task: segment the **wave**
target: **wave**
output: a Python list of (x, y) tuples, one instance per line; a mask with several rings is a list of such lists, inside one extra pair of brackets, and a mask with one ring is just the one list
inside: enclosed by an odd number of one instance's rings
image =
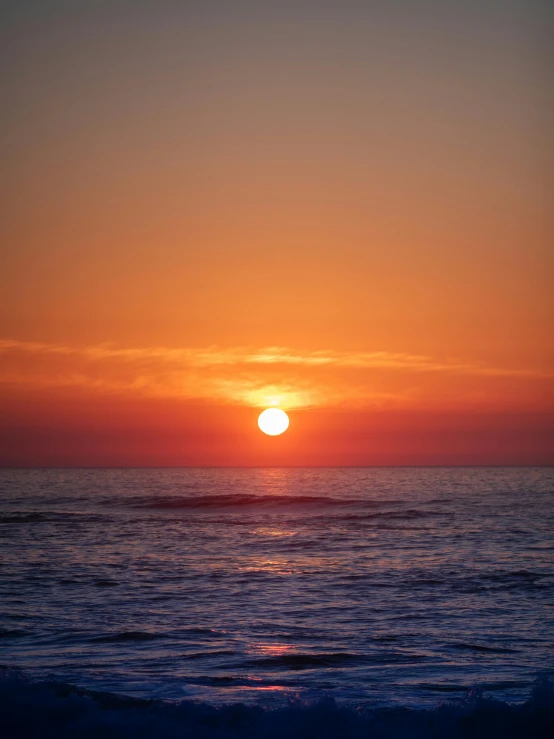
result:
[(0, 524), (48, 523), (81, 520), (86, 520), (89, 522), (92, 520), (102, 520), (103, 516), (87, 512), (51, 511), (17, 511), (17, 512), (0, 515)]
[(406, 501), (373, 500), (354, 498), (339, 498), (327, 496), (308, 495), (216, 494), (199, 496), (148, 496), (106, 501), (110, 505), (122, 505), (144, 510), (175, 510), (184, 509), (189, 510), (224, 509), (276, 509), (281, 510), (292, 507), (321, 511), (333, 510), (335, 515), (339, 515), (341, 519), (361, 522), (372, 519), (409, 520), (441, 515), (440, 511), (410, 507), (404, 508)]
[(68, 684), (55, 682), (32, 683), (16, 671), (5, 669), (0, 672), (0, 725), (4, 735), (13, 739), (68, 739), (77, 736), (83, 739), (114, 739), (126, 736), (139, 736), (145, 739), (171, 739), (180, 735), (196, 739), (306, 739), (314, 736), (320, 739), (407, 739), (468, 739), (479, 736), (489, 739), (541, 739), (554, 735), (554, 686), (545, 678), (538, 681), (528, 700), (520, 704), (510, 704), (484, 697), (480, 689), (473, 689), (463, 700), (446, 702), (433, 709), (419, 709), (398, 707), (370, 708), (344, 706), (329, 697), (313, 702), (290, 700), (287, 706), (275, 708), (237, 704), (218, 706), (190, 701), (174, 702), (142, 699), (83, 689)]
[(512, 648), (484, 645), (480, 644), (458, 643), (447, 644), (450, 649), (465, 651), (469, 651), (504, 654), (515, 654), (520, 651)]
[[(330, 508), (360, 506), (365, 507), (377, 507), (388, 503), (353, 499), (340, 499), (324, 496), (298, 495), (279, 496), (273, 495), (227, 494), (208, 494), (210, 495), (186, 496), (175, 495), (165, 496), (139, 496), (115, 498), (96, 499), (96, 505), (110, 507), (128, 507), (141, 510), (187, 509), (207, 509), (257, 507), (272, 507), (283, 508), (291, 506)], [(17, 511), (0, 515), (0, 524), (17, 524), (47, 522), (62, 522), (67, 519), (84, 518), (88, 520), (103, 520), (102, 514), (87, 512), (79, 512), (58, 510), (32, 511)]]
[(260, 506), (282, 507), (298, 505), (304, 506), (334, 507), (341, 506), (358, 505), (364, 502), (354, 499), (339, 499), (325, 496), (293, 495), (282, 496), (272, 495), (228, 494), (212, 494), (199, 496), (147, 496), (143, 498), (132, 497), (128, 502), (131, 506), (139, 508), (160, 509), (242, 507)]
[(92, 641), (100, 643), (138, 642), (150, 641), (160, 639), (167, 638), (166, 634), (157, 634), (149, 632), (133, 631), (127, 631), (93, 638)]
[(82, 520), (87, 522), (96, 521), (101, 522), (110, 517), (114, 508), (133, 509), (137, 511), (192, 510), (206, 511), (224, 509), (285, 510), (289, 508), (300, 508), (323, 513), (331, 510), (343, 520), (362, 523), (374, 519), (381, 519), (392, 522), (405, 521), (443, 515), (440, 511), (427, 508), (415, 508), (405, 501), (373, 500), (354, 498), (340, 498), (316, 495), (224, 494), (209, 494), (205, 495), (152, 495), (125, 497), (95, 498), (94, 505), (100, 506), (101, 512), (91, 510), (82, 512), (59, 510), (19, 510), (0, 515), (0, 524), (59, 523)]
[(292, 653), (280, 655), (264, 656), (249, 659), (241, 662), (240, 667), (250, 667), (257, 668), (261, 667), (296, 670), (302, 670), (325, 667), (334, 668), (353, 665), (374, 664), (410, 664), (423, 661), (427, 658), (423, 655), (409, 652), (397, 652), (366, 654), (342, 652), (334, 653)]
[(17, 638), (27, 636), (29, 633), (21, 629), (8, 629), (0, 628), (0, 639), (9, 638)]
[(361, 655), (346, 653), (326, 653), (314, 654), (293, 653), (273, 656), (265, 656), (246, 660), (242, 665), (249, 667), (283, 667), (297, 670), (308, 669), (316, 667), (337, 667), (364, 661)]

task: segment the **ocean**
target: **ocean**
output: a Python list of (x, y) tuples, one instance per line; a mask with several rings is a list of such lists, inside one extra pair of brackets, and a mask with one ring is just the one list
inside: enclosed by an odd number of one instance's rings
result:
[[(553, 727), (554, 625), (554, 468), (174, 468), (162, 469), (0, 470), (0, 703), (7, 736), (95, 736), (100, 726), (104, 736), (174, 736), (179, 726), (185, 736), (459, 736), (491, 736), (504, 725), (504, 736), (548, 736)], [(467, 721), (485, 720), (493, 722), (488, 734), (467, 734)]]

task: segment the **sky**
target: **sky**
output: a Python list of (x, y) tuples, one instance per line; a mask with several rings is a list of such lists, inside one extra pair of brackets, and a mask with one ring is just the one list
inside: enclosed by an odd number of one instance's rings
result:
[[(548, 0), (455, 0), (190, 2), (28, 0), (0, 2), (2, 81), (0, 309), (0, 466), (554, 464), (554, 378), (552, 272), (552, 53), (549, 48), (554, 12)], [(255, 425), (259, 412), (270, 405), (288, 411), (291, 428), (281, 437), (265, 438)]]

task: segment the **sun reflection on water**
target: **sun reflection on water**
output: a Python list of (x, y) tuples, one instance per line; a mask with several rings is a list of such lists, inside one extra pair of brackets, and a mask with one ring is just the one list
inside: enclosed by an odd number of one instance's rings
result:
[(270, 529), (266, 528), (259, 528), (261, 529), (256, 529), (249, 532), (253, 535), (275, 537), (288, 537), (296, 535), (298, 532), (296, 531), (279, 529), (279, 528)]
[(290, 564), (287, 560), (273, 559), (252, 559), (250, 564), (238, 567), (240, 571), (251, 572), (270, 572), (274, 574), (287, 575), (293, 574), (294, 570), (290, 568)]
[(284, 644), (267, 643), (263, 644), (256, 644), (251, 646), (247, 651), (250, 653), (258, 654), (268, 656), (282, 656), (292, 651), (294, 647), (289, 644)]

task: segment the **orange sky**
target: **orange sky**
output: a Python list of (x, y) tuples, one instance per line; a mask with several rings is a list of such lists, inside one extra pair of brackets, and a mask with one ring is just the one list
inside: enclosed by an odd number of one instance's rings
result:
[[(0, 260), (0, 465), (257, 464), (553, 464), (552, 225), (548, 196), (551, 181), (550, 58), (545, 30), (552, 22), (552, 10), (538, 0), (456, 4), (440, 2), (242, 3), (99, 2), (87, 10), (56, 1), (7, 4), (2, 11), (3, 99), (7, 117), (2, 147), (3, 239)], [(265, 439), (256, 428), (257, 412), (274, 403), (291, 412), (291, 428), (281, 439)]]

